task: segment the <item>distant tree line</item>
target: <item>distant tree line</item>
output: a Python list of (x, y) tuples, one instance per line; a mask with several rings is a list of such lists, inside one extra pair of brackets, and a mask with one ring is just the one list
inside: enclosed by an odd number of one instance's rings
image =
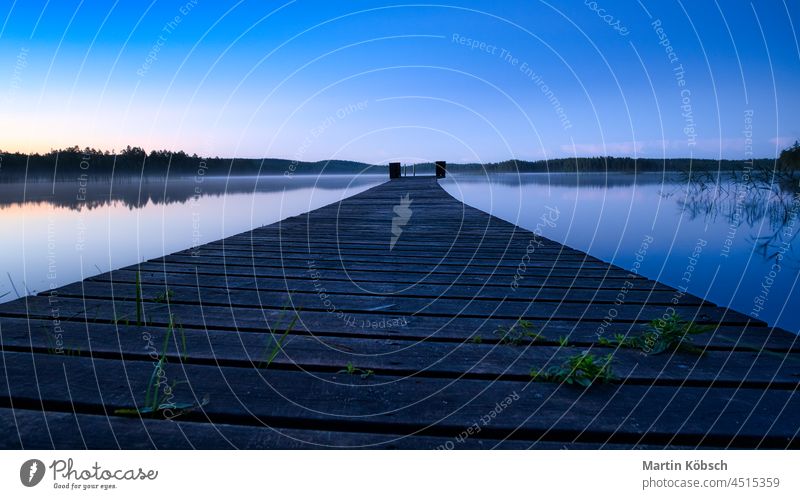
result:
[[(509, 160), (497, 163), (448, 165), (448, 171), (478, 171), (482, 170), (498, 172), (604, 172), (608, 171), (622, 172), (695, 171), (741, 171), (750, 163), (743, 160), (718, 160), (682, 158), (666, 159), (618, 157), (607, 157), (584, 157), (562, 158), (535, 161)], [(775, 167), (777, 161), (773, 159), (754, 159), (751, 166), (755, 169), (771, 169)]]
[(794, 145), (782, 151), (779, 157), (779, 161), (783, 169), (793, 171), (800, 170), (800, 142), (795, 141)]
[(185, 176), (206, 175), (211, 176), (277, 174), (283, 175), (333, 173), (355, 173), (367, 170), (371, 173), (383, 173), (380, 167), (357, 162), (336, 160), (328, 161), (308, 162), (269, 158), (255, 159), (205, 158), (194, 154), (190, 155), (183, 151), (153, 150), (148, 154), (143, 148), (128, 146), (118, 152), (73, 146), (43, 154), (32, 154), (12, 153), (0, 151), (0, 179), (9, 180), (52, 178), (77, 179), (82, 177), (97, 178), (116, 176)]
[[(76, 179), (83, 177), (98, 178), (116, 176), (184, 176), (207, 175), (211, 176), (277, 174), (287, 175), (333, 173), (386, 173), (387, 166), (340, 160), (309, 162), (270, 158), (260, 159), (218, 158), (206, 158), (180, 151), (154, 150), (148, 153), (142, 148), (128, 146), (118, 152), (75, 146), (42, 154), (26, 154), (0, 151), (0, 179), (9, 180), (52, 178)], [(616, 157), (587, 157), (563, 158), (534, 161), (511, 160), (495, 163), (448, 164), (448, 170), (455, 172), (487, 171), (502, 172), (586, 172), (707, 171), (742, 171), (749, 163), (755, 170), (793, 172), (800, 170), (800, 143), (796, 142), (793, 146), (783, 150), (778, 159), (754, 159), (751, 163), (741, 160), (716, 160), (683, 158), (667, 159)], [(416, 164), (416, 173), (427, 174), (433, 171), (433, 163)]]

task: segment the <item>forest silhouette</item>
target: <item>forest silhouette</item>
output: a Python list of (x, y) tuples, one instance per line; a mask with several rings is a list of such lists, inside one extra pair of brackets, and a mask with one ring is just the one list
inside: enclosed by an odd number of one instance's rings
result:
[[(180, 151), (154, 150), (149, 153), (139, 147), (127, 146), (119, 152), (74, 146), (65, 149), (55, 150), (42, 154), (27, 154), (0, 151), (0, 179), (7, 181), (46, 179), (71, 179), (156, 176), (191, 176), (202, 175), (225, 176), (257, 175), (332, 174), (382, 174), (387, 172), (387, 166), (345, 160), (307, 161), (273, 158), (254, 159), (242, 158), (206, 158)], [(454, 172), (596, 172), (711, 171), (732, 172), (752, 168), (764, 171), (795, 171), (800, 169), (800, 144), (796, 142), (793, 146), (783, 150), (778, 158), (766, 158), (743, 160), (726, 160), (679, 158), (663, 159), (602, 156), (598, 157), (575, 157), (530, 161), (513, 159), (494, 163), (448, 163), (448, 170)], [(423, 175), (433, 171), (434, 163), (419, 163), (408, 169)]]

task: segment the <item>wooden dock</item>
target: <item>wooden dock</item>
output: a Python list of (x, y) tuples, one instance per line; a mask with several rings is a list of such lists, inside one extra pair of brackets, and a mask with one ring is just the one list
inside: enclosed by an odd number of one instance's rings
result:
[[(447, 194), (432, 176), (396, 179), (329, 206), (261, 228), (0, 305), (0, 343), (2, 347), (0, 448), (641, 448), (692, 447), (797, 448), (800, 429), (800, 345), (796, 336), (639, 276), (467, 206)], [(719, 327), (691, 339), (703, 353), (678, 351), (649, 356), (638, 349), (609, 346), (599, 338), (641, 334), (651, 320), (663, 316), (671, 307), (684, 318)], [(585, 387), (531, 378), (531, 371), (558, 365), (588, 349), (600, 356), (613, 352), (614, 380)], [(148, 386), (160, 395), (147, 397)]]

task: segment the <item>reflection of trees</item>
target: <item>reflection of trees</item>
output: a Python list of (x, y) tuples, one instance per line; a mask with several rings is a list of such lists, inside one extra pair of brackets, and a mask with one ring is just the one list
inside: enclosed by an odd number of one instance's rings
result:
[(42, 154), (27, 154), (0, 151), (3, 160), (0, 172), (0, 182), (20, 182), (33, 179), (43, 181), (54, 178), (68, 181), (83, 178), (101, 180), (113, 177), (134, 177), (139, 178), (191, 176), (196, 175), (233, 176), (280, 175), (288, 171), (298, 174), (345, 174), (386, 173), (386, 167), (342, 160), (331, 160), (311, 162), (296, 160), (269, 158), (257, 159), (235, 158), (203, 158), (180, 151), (175, 152), (165, 150), (153, 151), (148, 154), (141, 148), (128, 146), (117, 153), (75, 146)]
[(0, 208), (13, 204), (44, 203), (76, 210), (87, 208), (101, 207), (114, 202), (122, 202), (124, 206), (133, 209), (152, 204), (184, 203), (195, 197), (270, 192), (280, 192), (299, 188), (342, 189), (383, 182), (384, 176), (365, 176), (355, 177), (348, 175), (302, 176), (286, 177), (281, 175), (261, 177), (206, 177), (199, 181), (194, 178), (172, 178), (168, 180), (162, 177), (146, 178), (118, 178), (113, 181), (57, 182), (0, 183)]
[(463, 173), (459, 172), (450, 176), (455, 183), (490, 183), (515, 187), (533, 184), (555, 187), (574, 187), (603, 189), (613, 187), (626, 187), (635, 185), (660, 184), (672, 181), (677, 174), (673, 172), (651, 172), (637, 173), (607, 172), (565, 173), (561, 172), (551, 173), (513, 173), (473, 172)]
[(692, 219), (702, 217), (713, 222), (722, 216), (731, 228), (738, 228), (745, 224), (750, 227), (759, 227), (759, 235), (750, 235), (756, 253), (767, 259), (774, 259), (782, 247), (793, 242), (797, 237), (800, 227), (796, 226), (800, 202), (800, 175), (784, 170), (760, 168), (755, 168), (722, 174), (711, 172), (696, 172), (682, 175), (681, 209)]

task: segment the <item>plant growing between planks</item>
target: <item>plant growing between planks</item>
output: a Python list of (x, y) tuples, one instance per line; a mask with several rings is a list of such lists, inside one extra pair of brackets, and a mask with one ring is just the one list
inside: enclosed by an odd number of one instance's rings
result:
[(170, 319), (168, 325), (167, 339), (171, 336), (175, 337), (176, 341), (178, 340), (178, 336), (175, 334), (176, 329), (179, 334), (180, 338), (179, 339), (181, 348), (180, 353), (181, 360), (184, 361), (188, 358), (188, 356), (185, 331), (181, 323), (176, 323), (174, 314), (170, 314)]
[(602, 346), (606, 346), (610, 347), (614, 346), (629, 347), (631, 346), (628, 339), (626, 335), (617, 333), (612, 339), (610, 339), (603, 337), (599, 337), (598, 343)]
[(141, 272), (137, 271), (135, 284), (136, 292), (135, 299), (136, 297), (136, 325), (139, 326), (146, 325), (144, 317), (141, 282), (140, 273)]
[(50, 354), (70, 356), (82, 356), (82, 350), (78, 347), (68, 347), (61, 337), (57, 336), (51, 332), (48, 328), (43, 325), (39, 325), (39, 328), (44, 332), (48, 345), (47, 352)]
[(599, 357), (587, 351), (568, 357), (562, 364), (542, 370), (534, 369), (530, 373), (533, 380), (537, 380), (570, 384), (575, 384), (587, 387), (595, 382), (608, 383), (616, 379), (611, 367), (613, 359), (612, 354)]
[[(185, 360), (187, 356), (185, 335), (182, 326), (176, 325), (173, 314), (170, 319), (163, 341), (161, 352), (148, 379), (146, 386), (143, 406), (133, 408), (122, 408), (115, 410), (115, 414), (124, 416), (157, 417), (171, 419), (179, 415), (191, 412), (207, 404), (210, 399), (207, 394), (199, 404), (189, 403), (177, 403), (173, 401), (175, 388), (180, 385), (187, 384), (186, 380), (175, 380), (170, 383), (167, 382), (166, 369), (168, 362), (167, 354), (170, 341), (174, 339), (178, 341), (176, 330), (180, 333), (181, 351), (181, 358)], [(174, 411), (179, 411), (176, 415)]]
[[(262, 358), (257, 367), (260, 368), (268, 368), (276, 357), (283, 347), (285, 338), (290, 334), (299, 318), (300, 309), (293, 310), (293, 316), (281, 335), (277, 336), (276, 332), (279, 328), (270, 328), (270, 336), (267, 342)], [(276, 322), (277, 324), (281, 323), (287, 309), (291, 303), (291, 295), (287, 304), (283, 307), (279, 316)]]
[[(144, 313), (141, 280), (139, 271), (136, 272), (135, 287), (135, 298), (136, 320), (136, 326), (147, 326), (146, 318)], [(114, 324), (120, 325), (118, 324), (130, 325), (130, 321), (127, 314), (120, 317), (117, 316), (115, 311), (113, 320)]]
[(519, 320), (514, 325), (509, 328), (500, 325), (495, 331), (495, 333), (500, 335), (499, 342), (503, 344), (518, 345), (528, 342), (533, 342), (545, 339), (542, 335), (534, 331), (535, 328), (531, 322), (526, 320)]
[(355, 367), (352, 362), (348, 362), (343, 370), (338, 371), (338, 373), (342, 373), (352, 375), (359, 375), (363, 380), (373, 375), (374, 371), (370, 369), (363, 369)]
[(152, 300), (156, 303), (169, 303), (174, 296), (174, 291), (170, 289), (166, 289), (166, 290), (156, 295)]
[(646, 353), (655, 355), (666, 352), (671, 352), (679, 350), (692, 353), (702, 354), (702, 350), (691, 344), (692, 337), (715, 329), (716, 325), (698, 325), (691, 321), (684, 320), (679, 314), (674, 312), (665, 318), (654, 319), (649, 323), (645, 332), (635, 337), (629, 337), (619, 334), (615, 335), (614, 340), (602, 339), (598, 342), (604, 346), (616, 346), (640, 349)]

